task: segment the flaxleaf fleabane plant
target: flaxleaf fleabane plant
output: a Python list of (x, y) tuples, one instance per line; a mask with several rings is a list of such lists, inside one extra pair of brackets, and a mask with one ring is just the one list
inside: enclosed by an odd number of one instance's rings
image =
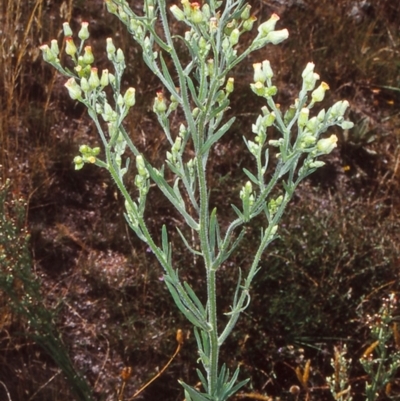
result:
[[(268, 60), (254, 64), (254, 82), (250, 84), (254, 93), (265, 99), (266, 104), (251, 129), (254, 135), (252, 139), (243, 139), (255, 162), (253, 171), (243, 170), (247, 178), (238, 196), (238, 205), (231, 205), (237, 216), (224, 231), (220, 226), (217, 208), (210, 210), (208, 185), (206, 172), (213, 147), (232, 126), (236, 118), (224, 119), (234, 87), (234, 79), (229, 75), (232, 69), (252, 52), (270, 44), (278, 44), (288, 37), (288, 31), (274, 29), (279, 18), (276, 14), (256, 28), (258, 32), (251, 44), (241, 52), (237, 50), (243, 33), (252, 30), (256, 20), (243, 0), (207, 1), (203, 4), (181, 0), (181, 6), (173, 5), (167, 9), (166, 0), (145, 0), (142, 15), (136, 15), (125, 0), (106, 0), (107, 10), (118, 17), (141, 47), (144, 61), (161, 82), (166, 91), (155, 94), (152, 108), (171, 147), (166, 154), (165, 166), (159, 167), (150, 164), (133, 143), (123, 124), (124, 119), (135, 102), (135, 88), (121, 89), (125, 60), (124, 54), (109, 37), (106, 42), (107, 55), (115, 71), (97, 71), (91, 47), (85, 44), (89, 36), (87, 23), (83, 23), (78, 33), (78, 46), (68, 23), (64, 24), (65, 50), (72, 60), (75, 69), (69, 70), (61, 65), (57, 40), (41, 47), (44, 59), (69, 78), (65, 85), (71, 97), (85, 105), (98, 130), (105, 156), (100, 158), (100, 149), (82, 145), (78, 156), (74, 160), (76, 170), (90, 162), (108, 170), (125, 200), (126, 220), (132, 229), (151, 249), (164, 270), (165, 282), (178, 308), (193, 325), (202, 370), (198, 369), (202, 391), (182, 382), (187, 401), (226, 400), (245, 384), (246, 380), (238, 382), (239, 369), (231, 374), (225, 365), (220, 366), (219, 355), (221, 347), (233, 329), (241, 313), (250, 303), (250, 286), (259, 268), (259, 262), (266, 247), (277, 237), (279, 221), (296, 188), (302, 180), (324, 164), (318, 157), (328, 154), (336, 147), (337, 137), (319, 138), (330, 126), (338, 125), (345, 129), (353, 125), (343, 118), (349, 102), (340, 100), (327, 110), (310, 115), (315, 105), (323, 100), (328, 85), (324, 82), (315, 87), (319, 76), (314, 71), (314, 63), (308, 63), (302, 75), (303, 84), (298, 98), (284, 114), (274, 100), (277, 89), (273, 84), (273, 72)], [(159, 242), (151, 236), (145, 219), (146, 201), (151, 183), (155, 184), (175, 208), (194, 235), (197, 245), (187, 239), (182, 229), (178, 231), (186, 248), (203, 261), (208, 298), (202, 301), (189, 284), (181, 281), (173, 259), (173, 250), (165, 224), (161, 229), (161, 238)], [(218, 322), (217, 315), (216, 274), (239, 245), (246, 234), (246, 227), (250, 221), (263, 214), (266, 219), (251, 266), (243, 272), (239, 267), (239, 279), (226, 321)], [(130, 167), (128, 151), (134, 156), (136, 167), (136, 195), (130, 195), (124, 183), (124, 177)], [(266, 173), (269, 162), (268, 145), (278, 148), (278, 160), (272, 177), (266, 181)], [(185, 115), (178, 128), (173, 127), (169, 119), (178, 108)], [(176, 19), (188, 28), (183, 36), (171, 32), (170, 27)], [(267, 140), (267, 130), (274, 125), (281, 134), (280, 139)], [(177, 50), (178, 46), (187, 50), (189, 61), (185, 62)], [(173, 186), (166, 178), (166, 167), (173, 176)], [(278, 186), (281, 194), (271, 198), (272, 190)], [(107, 97), (105, 87), (111, 87), (113, 98)], [(162, 25), (162, 34), (156, 25)]]

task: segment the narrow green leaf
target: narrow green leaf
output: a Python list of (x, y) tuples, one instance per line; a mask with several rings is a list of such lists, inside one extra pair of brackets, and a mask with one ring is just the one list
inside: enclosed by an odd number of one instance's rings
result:
[(212, 145), (220, 139), (230, 128), (234, 122), (235, 121), (235, 117), (233, 117), (227, 121), (222, 127), (209, 138), (207, 140), (202, 147), (200, 151), (200, 154), (204, 154), (210, 149)]
[(258, 179), (248, 170), (245, 168), (243, 168), (243, 171), (251, 181), (257, 185), (259, 185), (260, 184)]
[(244, 215), (242, 213), (235, 205), (231, 204), (231, 206), (241, 220), (245, 221)]
[(162, 246), (164, 254), (168, 257), (169, 253), (169, 249), (168, 238), (167, 230), (165, 224), (163, 224), (162, 229)]
[(187, 84), (188, 82), (188, 87), (192, 96), (192, 98), (196, 106), (201, 109), (203, 107), (198, 98), (192, 79), (187, 75), (186, 78)]
[(193, 401), (211, 401), (211, 397), (206, 394), (202, 393), (199, 392), (199, 391), (183, 382), (184, 381), (179, 381), (179, 382), (189, 394)]
[(165, 282), (173, 298), (175, 303), (179, 309), (190, 322), (195, 326), (200, 328), (204, 330), (206, 330), (206, 328), (205, 324), (201, 320), (197, 318), (193, 312), (183, 303), (181, 298), (178, 292), (168, 276), (166, 274), (165, 278)]
[(205, 391), (208, 393), (208, 386), (207, 381), (202, 372), (198, 369), (196, 369), (196, 371)]
[(185, 245), (190, 252), (196, 255), (201, 256), (202, 256), (202, 253), (198, 251), (191, 247), (183, 234), (177, 226), (176, 228), (182, 239)]
[(187, 282), (183, 282), (183, 284), (186, 290), (188, 295), (193, 302), (194, 302), (198, 309), (201, 314), (203, 315), (204, 319), (206, 319), (207, 314), (205, 309), (199, 298), (197, 296), (193, 290)]
[(209, 232), (210, 244), (212, 254), (215, 255), (216, 231), (217, 220), (216, 217), (217, 208), (214, 208), (210, 216)]

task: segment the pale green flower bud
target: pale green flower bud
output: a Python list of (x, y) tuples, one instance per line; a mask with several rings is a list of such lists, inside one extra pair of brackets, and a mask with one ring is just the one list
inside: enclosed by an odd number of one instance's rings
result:
[(266, 93), (267, 88), (266, 88), (262, 82), (258, 81), (256, 83), (252, 84), (250, 84), (252, 91), (259, 96), (264, 96)]
[(228, 52), (226, 51), (230, 48), (230, 44), (229, 39), (225, 37), (222, 43), (222, 48), (224, 52)]
[(135, 88), (129, 87), (125, 93), (124, 98), (124, 102), (127, 107), (131, 107), (135, 105)]
[(262, 67), (265, 75), (267, 79), (271, 79), (273, 77), (273, 73), (269, 60), (264, 60), (262, 63)]
[(227, 83), (225, 88), (226, 92), (227, 93), (229, 94), (233, 92), (234, 88), (234, 79), (235, 78), (231, 77), (229, 79), (228, 77)]
[(88, 27), (89, 23), (87, 22), (82, 22), (81, 24), (81, 28), (79, 32), (78, 33), (78, 37), (83, 41), (88, 39), (89, 38), (89, 34)]
[(100, 147), (96, 147), (92, 149), (91, 152), (93, 156), (95, 156), (99, 155), (101, 150)]
[(109, 73), (108, 69), (103, 69), (102, 72), (100, 80), (100, 84), (102, 87), (106, 87), (109, 83)]
[(116, 51), (116, 48), (114, 44), (113, 43), (112, 38), (107, 38), (106, 41), (106, 47), (107, 55), (110, 60), (112, 59)]
[(257, 144), (249, 140), (250, 141), (247, 141), (248, 148), (250, 152), (251, 153), (255, 156), (257, 156), (260, 146)]
[(287, 29), (281, 29), (283, 30), (278, 30), (270, 32), (265, 39), (269, 42), (275, 45), (276, 45), (282, 42), (288, 38), (289, 37), (289, 33)]
[(72, 37), (73, 35), (72, 29), (71, 29), (69, 24), (68, 22), (64, 22), (63, 25), (63, 32), (65, 37)]
[(196, 119), (200, 113), (200, 109), (197, 107), (196, 107), (192, 110), (192, 114), (193, 118), (195, 118)]
[(179, 135), (183, 140), (186, 136), (188, 131), (187, 130), (184, 124), (181, 124), (179, 128)]
[(313, 161), (315, 162), (310, 162), (308, 165), (309, 168), (319, 168), (324, 166), (325, 164), (325, 162), (321, 161)]
[(167, 106), (162, 92), (157, 92), (157, 96), (155, 98), (153, 107), (153, 111), (157, 113), (165, 113), (166, 109), (167, 111)]
[(307, 124), (310, 110), (307, 108), (302, 108), (299, 114), (298, 121), (298, 125), (299, 127), (303, 127)]
[(136, 165), (138, 172), (138, 174), (142, 177), (147, 179), (149, 177), (149, 173), (145, 165), (145, 163), (142, 155), (138, 155), (136, 158)]
[(124, 100), (121, 94), (119, 94), (117, 98), (116, 104), (120, 107), (123, 107), (124, 105)]
[(238, 25), (236, 19), (233, 19), (225, 26), (224, 31), (225, 35), (230, 35), (233, 30), (237, 28)]
[(239, 42), (240, 32), (236, 27), (231, 33), (229, 37), (229, 39), (231, 46), (234, 46)]
[(210, 77), (212, 77), (214, 74), (214, 60), (212, 59), (208, 59), (207, 62), (207, 72)]
[(258, 19), (254, 16), (251, 16), (251, 17), (244, 21), (242, 27), (243, 31), (251, 31), (254, 25), (254, 22)]
[(317, 132), (318, 127), (320, 123), (320, 122), (317, 117), (314, 116), (307, 122), (306, 127), (312, 134), (316, 134)]
[(52, 41), (51, 39), (51, 45), (50, 49), (55, 56), (58, 56), (59, 54), (59, 48), (57, 40), (53, 39)]
[(269, 20), (263, 23), (258, 27), (258, 31), (261, 37), (267, 36), (270, 33), (274, 30), (277, 22), (280, 18), (277, 14), (274, 13), (270, 18)]
[(183, 11), (177, 6), (176, 5), (172, 5), (170, 8), (170, 10), (171, 12), (178, 21), (183, 21), (185, 19), (185, 15)]
[(89, 86), (88, 80), (84, 77), (82, 77), (80, 83), (81, 89), (82, 87), (83, 92), (85, 92), (85, 93), (90, 91), (91, 89), (90, 84)]
[(325, 93), (328, 89), (329, 91), (329, 86), (327, 83), (323, 82), (321, 82), (317, 89), (314, 90), (311, 95), (312, 100), (314, 103), (319, 102), (320, 102), (324, 99)]
[(87, 145), (81, 145), (79, 148), (79, 152), (86, 156), (90, 151), (90, 147)]
[(302, 89), (303, 90), (309, 91), (314, 89), (316, 82), (316, 81), (320, 79), (320, 76), (316, 73), (311, 73), (309, 74), (303, 78), (303, 82)]
[(267, 78), (265, 73), (263, 69), (262, 68), (262, 64), (260, 63), (254, 63), (253, 66), (254, 72), (253, 79), (255, 83), (259, 82), (264, 84)]
[(72, 38), (73, 37), (67, 37), (66, 40), (66, 45), (65, 50), (66, 54), (72, 57), (74, 57), (77, 52), (77, 49), (75, 44)]
[(283, 138), (278, 139), (280, 140), (269, 140), (268, 143), (270, 146), (279, 147), (284, 143)]
[(116, 79), (114, 75), (115, 74), (110, 73), (108, 74), (109, 76), (109, 81), (111, 85), (114, 85), (116, 81)]
[(324, 109), (320, 110), (320, 111), (317, 116), (317, 118), (319, 122), (323, 122), (325, 118), (325, 109)]
[(247, 4), (241, 14), (240, 17), (242, 20), (246, 20), (250, 18), (250, 14), (251, 6), (248, 4)]
[(316, 137), (310, 134), (306, 134), (308, 135), (303, 136), (301, 140), (301, 148), (307, 148), (315, 144), (316, 142)]
[(273, 236), (277, 233), (278, 227), (278, 225), (274, 225), (271, 230), (270, 233), (271, 236)]
[(202, 6), (202, 12), (205, 20), (210, 20), (211, 16), (211, 12), (210, 7), (207, 3)]
[(94, 67), (92, 68), (91, 69), (90, 75), (88, 81), (88, 82), (91, 88), (91, 89), (95, 89), (100, 85), (100, 81), (98, 75), (98, 69)]
[(84, 161), (82, 157), (80, 156), (76, 156), (73, 160), (73, 161), (75, 165), (75, 170), (81, 170), (84, 165)]
[(113, 0), (105, 0), (106, 5), (108, 12), (113, 13), (111, 14), (116, 14), (118, 10), (117, 6), (111, 1)]
[(317, 147), (318, 151), (322, 153), (327, 154), (331, 153), (334, 148), (337, 147), (337, 143), (338, 139), (336, 135), (332, 135), (328, 138), (326, 138), (320, 139), (317, 143)]
[(181, 0), (181, 3), (183, 7), (185, 15), (188, 16), (190, 15), (191, 9), (191, 2), (190, 4), (189, 0)]
[(344, 130), (348, 130), (353, 128), (354, 127), (354, 123), (350, 121), (343, 121), (340, 125), (340, 127)]
[(314, 69), (315, 65), (313, 62), (308, 62), (306, 66), (302, 73), (302, 77), (303, 79), (307, 77), (310, 74), (314, 73)]
[(191, 6), (191, 11), (189, 17), (189, 18), (194, 24), (198, 24), (202, 22), (204, 18), (203, 15), (202, 11), (200, 10), (200, 6), (199, 4), (195, 2), (196, 3), (191, 3), (190, 8)]
[[(128, 23), (129, 19), (129, 18), (126, 12), (120, 7), (118, 7), (118, 12), (120, 20), (125, 23)], [(154, 7), (148, 7), (149, 12), (148, 16), (149, 18), (153, 18), (154, 16)]]
[(52, 63), (56, 62), (57, 61), (57, 57), (56, 54), (53, 53), (47, 44), (39, 46), (41, 51), (42, 51), (42, 55), (45, 62)]
[(70, 78), (64, 85), (68, 90), (70, 97), (75, 100), (80, 99), (81, 99), (82, 91), (81, 87), (79, 86), (75, 80), (75, 78)]
[(84, 53), (82, 61), (85, 63), (83, 64), (89, 65), (93, 63), (94, 61), (94, 57), (93, 55), (91, 46), (86, 46), (84, 49)]
[[(104, 112), (102, 115), (103, 118), (105, 122), (112, 121), (114, 120), (114, 112), (111, 106), (107, 103), (105, 103), (104, 106)], [(111, 124), (110, 126), (112, 126)]]
[(182, 143), (182, 138), (179, 136), (178, 136), (175, 141), (173, 147), (172, 145), (172, 150), (174, 153), (178, 153), (180, 151)]
[(210, 33), (214, 33), (217, 32), (218, 28), (218, 19), (215, 17), (211, 17), (209, 20), (209, 29)]
[(116, 55), (116, 61), (119, 63), (124, 63), (125, 61), (125, 57), (123, 53), (122, 49), (118, 48)]
[(273, 125), (275, 121), (276, 117), (275, 112), (268, 113), (270, 114), (265, 115), (262, 122), (264, 127), (269, 127)]

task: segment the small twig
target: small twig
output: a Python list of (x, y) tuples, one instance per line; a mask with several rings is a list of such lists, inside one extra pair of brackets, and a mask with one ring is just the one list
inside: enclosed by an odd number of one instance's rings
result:
[(106, 364), (109, 358), (109, 356), (110, 348), (108, 339), (104, 336), (103, 336), (106, 341), (107, 345), (106, 355), (105, 356), (104, 361), (100, 370), (97, 378), (93, 387), (95, 390), (100, 379), (100, 376), (105, 367)]
[(2, 384), (8, 397), (8, 400), (11, 401), (12, 401), (10, 394), (7, 387), (4, 382), (0, 381), (0, 384)]
[[(127, 400), (131, 401), (136, 397), (146, 388), (159, 377), (163, 374), (177, 355), (179, 353), (184, 341), (183, 336), (182, 330), (178, 330), (177, 332), (176, 339), (178, 343), (177, 349), (173, 355), (163, 368), (149, 381), (138, 390), (132, 397)], [(126, 381), (124, 381), (121, 388), (118, 401), (123, 401), (122, 396), (123, 398), (123, 392), (125, 385)]]
[(60, 369), (45, 383), (41, 386), (39, 388), (27, 401), (30, 401), (35, 398), (36, 395), (52, 381), (55, 377), (61, 373), (61, 369)]

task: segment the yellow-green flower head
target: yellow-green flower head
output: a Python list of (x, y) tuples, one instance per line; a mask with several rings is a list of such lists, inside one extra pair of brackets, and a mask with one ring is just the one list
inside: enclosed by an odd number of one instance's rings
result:
[(276, 45), (287, 39), (289, 37), (289, 33), (287, 29), (285, 27), (285, 29), (273, 31), (268, 34), (266, 38), (267, 41), (275, 45)]
[(82, 90), (75, 80), (75, 78), (70, 78), (64, 85), (68, 90), (70, 97), (75, 100), (81, 98)]
[(311, 96), (313, 103), (320, 102), (324, 99), (325, 93), (326, 91), (330, 89), (328, 84), (324, 82), (320, 82), (322, 83), (312, 92)]
[(170, 10), (171, 12), (178, 21), (183, 21), (185, 19), (185, 15), (183, 11), (176, 5), (172, 5), (170, 8)]
[(66, 54), (72, 57), (74, 57), (77, 52), (77, 49), (72, 37), (66, 37), (66, 45), (65, 50)]
[(331, 153), (334, 148), (337, 147), (337, 143), (338, 139), (336, 135), (332, 135), (328, 138), (326, 138), (320, 139), (317, 143), (317, 147), (318, 151), (322, 153), (327, 154)]
[(277, 14), (274, 13), (270, 18), (270, 19), (263, 23), (258, 27), (258, 31), (261, 36), (264, 37), (274, 30), (277, 22), (280, 18)]
[(82, 22), (81, 24), (81, 28), (79, 32), (78, 31), (78, 36), (81, 40), (85, 40), (89, 38), (89, 34), (88, 27), (89, 23), (87, 22)]

